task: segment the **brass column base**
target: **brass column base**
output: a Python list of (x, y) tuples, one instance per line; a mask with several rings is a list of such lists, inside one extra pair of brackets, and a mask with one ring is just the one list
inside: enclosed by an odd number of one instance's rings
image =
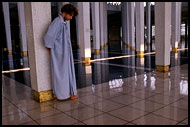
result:
[(104, 49), (104, 45), (99, 47), (101, 48), (99, 49), (103, 50)]
[(147, 45), (150, 46), (152, 44), (149, 42), (147, 42)]
[(137, 51), (137, 57), (142, 58), (144, 57), (144, 51)]
[(80, 49), (80, 45), (77, 45), (77, 48)]
[(94, 49), (94, 53), (95, 55), (99, 55), (100, 53), (100, 49)]
[(132, 46), (130, 47), (131, 51), (134, 51), (135, 49), (136, 48)]
[(164, 66), (160, 65), (156, 65), (156, 70), (160, 72), (168, 72), (169, 70), (169, 65)]
[(23, 56), (27, 56), (27, 54), (28, 56), (27, 51), (23, 51), (22, 54)]
[(8, 50), (8, 54), (11, 55), (12, 55), (12, 50)]
[(88, 57), (86, 58), (82, 57), (82, 62), (85, 66), (89, 66), (91, 64), (90, 59), (92, 58)]
[(53, 95), (52, 97), (53, 93), (52, 90), (50, 90), (38, 92), (34, 90), (33, 94), (34, 92), (34, 99), (39, 102), (43, 102), (53, 99)]
[(127, 48), (130, 48), (130, 44), (128, 42), (126, 45)]
[(177, 48), (172, 48), (172, 52), (177, 53), (178, 52)]

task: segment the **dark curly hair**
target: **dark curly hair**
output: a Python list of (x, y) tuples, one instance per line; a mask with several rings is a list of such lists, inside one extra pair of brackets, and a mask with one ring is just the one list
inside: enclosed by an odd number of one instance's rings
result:
[(63, 7), (61, 9), (62, 14), (64, 12), (68, 14), (72, 14), (71, 15), (73, 14), (73, 16), (77, 16), (78, 14), (78, 9), (74, 6), (70, 4), (67, 4), (63, 5)]

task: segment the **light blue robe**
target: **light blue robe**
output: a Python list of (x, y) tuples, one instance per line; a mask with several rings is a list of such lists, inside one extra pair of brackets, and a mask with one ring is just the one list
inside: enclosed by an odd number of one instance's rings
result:
[(44, 38), (45, 43), (45, 47), (50, 48), (51, 52), (50, 58), (51, 60), (51, 67), (52, 81), (53, 93), (56, 94), (58, 100), (59, 98), (60, 100), (69, 98), (72, 95), (77, 95), (76, 82), (74, 64), (73, 59), (72, 48), (71, 44), (69, 31), (67, 27), (67, 23), (65, 22), (64, 21), (61, 15), (58, 16), (58, 17), (54, 19), (52, 23), (50, 25), (46, 34)]

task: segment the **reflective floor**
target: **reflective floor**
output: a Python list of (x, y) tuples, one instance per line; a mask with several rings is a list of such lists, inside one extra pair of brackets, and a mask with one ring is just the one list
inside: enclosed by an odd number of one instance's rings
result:
[(155, 54), (146, 54), (144, 58), (139, 58), (133, 53), (124, 48), (121, 52), (111, 51), (108, 52), (108, 48), (101, 52), (100, 55), (92, 55), (92, 62), (90, 66), (84, 66), (81, 61), (79, 51), (73, 51), (75, 62), (75, 71), (76, 75), (79, 100), (78, 102), (67, 100), (63, 101), (53, 100), (41, 103), (34, 101), (30, 80), (30, 72), (28, 62), (28, 58), (14, 59), (17, 57), (11, 58), (11, 56), (4, 57), (3, 62), (2, 87), (2, 117), (3, 125), (11, 124), (24, 125), (89, 125), (93, 124), (100, 125), (188, 125), (188, 50), (180, 50), (177, 54), (171, 53), (170, 62), (171, 60), (170, 72), (166, 74), (155, 71)]

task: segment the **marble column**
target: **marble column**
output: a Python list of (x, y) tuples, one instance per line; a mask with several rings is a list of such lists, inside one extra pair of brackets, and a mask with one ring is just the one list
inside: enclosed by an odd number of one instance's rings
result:
[(125, 2), (122, 2), (121, 4), (122, 14), (121, 18), (122, 22), (121, 20), (122, 26), (122, 40), (124, 47), (126, 44), (126, 13)]
[(5, 28), (6, 36), (7, 44), (8, 54), (11, 55), (12, 55), (12, 46), (11, 35), (10, 20), (10, 15), (9, 6), (9, 2), (2, 2), (3, 10), (4, 18)]
[(50, 56), (48, 52), (47, 48), (45, 48), (44, 41), (43, 39), (46, 32), (51, 22), (51, 6), (50, 2), (26, 2), (24, 3), (25, 17), (26, 27), (26, 31), (28, 46), (28, 51), (30, 70), (31, 87), (34, 91), (34, 98), (35, 100), (40, 102), (47, 101), (52, 99), (52, 88), (51, 83), (50, 62)]
[(185, 48), (189, 47), (188, 46), (188, 35), (187, 37), (188, 31), (188, 25), (187, 27), (188, 23), (188, 20), (186, 20), (185, 23)]
[(128, 5), (129, 9), (129, 40), (131, 52), (132, 51), (136, 50), (135, 49), (135, 42), (134, 29), (135, 29), (134, 22), (134, 2), (129, 2), (129, 7)]
[(136, 2), (136, 45), (137, 57), (144, 57), (144, 3), (142, 2)]
[(178, 25), (177, 27), (178, 23), (177, 24), (178, 21), (178, 17), (179, 19), (178, 14), (178, 10), (179, 12), (178, 8), (179, 10), (177, 3), (178, 2), (172, 2), (172, 23), (171, 21), (172, 27), (172, 34), (171, 38), (172, 52), (177, 53), (178, 45)]
[(103, 50), (104, 48), (104, 13), (103, 15), (104, 9), (104, 3), (103, 2), (99, 2), (100, 6), (99, 4), (100, 12), (100, 49)]
[(151, 33), (150, 35), (151, 29), (151, 2), (146, 2), (146, 19), (147, 33), (146, 32), (147, 36), (147, 45), (146, 43), (147, 47), (147, 51), (150, 51), (150, 47), (151, 43), (150, 44), (151, 40)]
[(180, 43), (181, 39), (180, 41), (181, 35), (181, 2), (177, 2), (178, 12), (178, 20), (177, 24), (179, 25), (177, 25), (178, 29), (177, 27), (178, 31), (177, 37), (178, 43), (178, 48), (180, 44), (180, 48), (181, 47)]
[(25, 20), (24, 7), (24, 3), (22, 2), (17, 2), (18, 10), (19, 21), (20, 29), (20, 34), (21, 46), (22, 54), (23, 56), (27, 56), (27, 49), (26, 34), (26, 27)]
[(156, 2), (155, 5), (155, 40), (156, 62), (155, 61), (156, 66), (156, 70), (159, 71), (163, 72), (167, 72), (169, 71), (170, 59), (170, 35), (171, 17), (171, 2)]
[(127, 17), (126, 24), (126, 44), (127, 48), (130, 48), (129, 33), (129, 2), (126, 2), (126, 19)]
[(85, 65), (90, 65), (91, 54), (91, 50), (90, 35), (90, 7), (89, 9), (90, 5), (89, 2), (78, 2), (77, 5), (80, 17), (79, 15), (78, 18), (78, 23), (77, 21), (78, 29), (78, 33), (80, 37), (80, 47), (81, 45), (80, 50), (81, 54), (83, 63), (85, 63)]
[(93, 31), (93, 43), (94, 53), (95, 55), (99, 55), (100, 53), (100, 29), (99, 24), (100, 26), (99, 20), (100, 22), (99, 16), (100, 12), (99, 14), (99, 2), (92, 2), (92, 17)]
[(103, 11), (104, 9), (103, 13), (104, 19), (103, 18), (104, 26), (103, 24), (104, 28), (104, 47), (108, 45), (108, 41), (107, 43), (108, 39), (108, 33), (107, 35), (108, 31), (107, 28), (108, 30), (107, 25), (108, 25), (107, 22), (107, 2), (103, 2)]

